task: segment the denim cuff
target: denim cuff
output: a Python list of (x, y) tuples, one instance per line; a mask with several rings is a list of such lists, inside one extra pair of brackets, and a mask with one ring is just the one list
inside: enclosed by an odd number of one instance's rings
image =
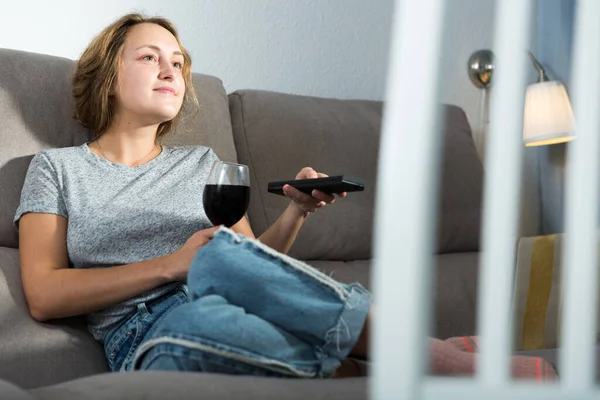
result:
[(325, 339), (326, 343), (323, 348), (325, 353), (340, 360), (347, 358), (357, 343), (364, 326), (372, 301), (372, 296), (363, 286), (358, 283), (352, 283), (354, 284), (344, 285), (348, 291), (348, 295), (344, 302), (344, 306), (338, 320), (337, 325), (328, 331)]

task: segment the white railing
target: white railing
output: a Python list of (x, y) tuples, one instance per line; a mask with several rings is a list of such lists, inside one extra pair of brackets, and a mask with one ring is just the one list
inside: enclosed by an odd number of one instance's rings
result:
[(374, 361), (370, 392), (372, 399), (600, 399), (600, 392), (595, 387), (595, 359), (597, 286), (598, 161), (600, 146), (600, 81), (598, 69), (600, 56), (600, 0), (579, 0), (577, 8), (572, 87), (577, 139), (569, 144), (565, 252), (565, 303), (562, 326), (563, 343), (558, 366), (562, 376), (558, 383), (540, 384), (512, 381), (509, 372), (510, 337), (512, 330), (511, 303), (522, 153), (523, 145), (521, 139), (525, 82), (532, 4), (530, 0), (496, 0), (494, 88), (491, 99), (490, 127), (487, 140), (478, 321), (481, 355), (476, 376), (472, 378), (435, 378), (426, 375), (426, 337), (429, 325), (434, 216), (437, 193), (440, 140), (436, 115), (438, 94), (439, 58), (444, 7), (449, 0), (397, 0), (395, 14), (380, 156), (374, 242), (374, 290), (377, 307), (373, 332)]
[(565, 304), (561, 331), (564, 344), (561, 353), (561, 377), (564, 388), (570, 392), (592, 393), (594, 384), (595, 369), (595, 354), (597, 302), (597, 269), (598, 183), (598, 169), (600, 121), (600, 80), (598, 76), (598, 67), (600, 60), (600, 3), (596, 0), (579, 0), (578, 5), (574, 53), (572, 72), (574, 113), (576, 117), (576, 139), (573, 144), (572, 155), (569, 154), (566, 208), (566, 231), (572, 233), (565, 237), (566, 243), (564, 261), (566, 275)]

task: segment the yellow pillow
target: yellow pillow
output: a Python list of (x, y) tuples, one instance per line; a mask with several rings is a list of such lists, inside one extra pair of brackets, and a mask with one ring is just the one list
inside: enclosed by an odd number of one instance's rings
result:
[(520, 238), (518, 247), (513, 296), (514, 328), (514, 342), (515, 350), (533, 350), (559, 347), (560, 319), (561, 321), (563, 288), (561, 275), (562, 265), (562, 252), (564, 240), (564, 234)]

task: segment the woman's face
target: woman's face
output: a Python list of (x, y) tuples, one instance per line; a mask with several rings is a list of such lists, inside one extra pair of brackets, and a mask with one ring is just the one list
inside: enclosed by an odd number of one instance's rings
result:
[(138, 125), (155, 125), (173, 119), (181, 108), (185, 91), (185, 82), (182, 75), (184, 59), (176, 39), (169, 31), (158, 25), (149, 23), (142, 23), (131, 28), (128, 32), (121, 52), (120, 63), (117, 74), (117, 84), (115, 92), (117, 103), (117, 112), (120, 118), (125, 118), (126, 122)]

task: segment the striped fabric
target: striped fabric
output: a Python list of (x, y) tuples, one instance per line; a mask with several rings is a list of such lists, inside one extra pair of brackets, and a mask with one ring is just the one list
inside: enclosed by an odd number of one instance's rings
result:
[(514, 338), (515, 350), (533, 350), (559, 347), (559, 328), (562, 305), (562, 292), (563, 286), (561, 281), (562, 253), (564, 238), (562, 234), (521, 238), (519, 242), (514, 286), (513, 303), (515, 333)]

